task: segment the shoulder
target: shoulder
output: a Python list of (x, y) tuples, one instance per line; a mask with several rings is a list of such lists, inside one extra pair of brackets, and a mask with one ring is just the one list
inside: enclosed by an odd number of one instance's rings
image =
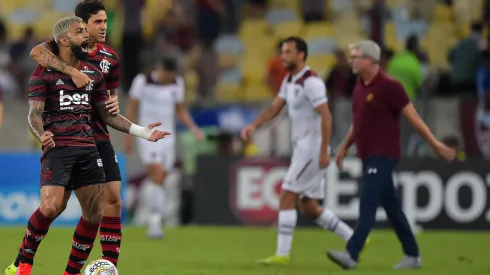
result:
[[(48, 69), (40, 65), (37, 65), (33, 71), (31, 75), (31, 77), (40, 78), (45, 78), (48, 73)], [(54, 72), (55, 71), (49, 70), (50, 72)]]
[(311, 74), (311, 75), (305, 78), (303, 86), (306, 88), (323, 89), (325, 89), (325, 82), (319, 77), (315, 74)]
[(401, 82), (390, 76), (384, 73), (383, 72), (382, 79), (382, 83), (383, 87), (387, 90), (397, 89), (398, 90), (402, 90), (404, 89), (402, 84), (401, 83)]
[(115, 60), (119, 60), (119, 58), (117, 52), (111, 47), (105, 44), (101, 44), (100, 49), (99, 47), (99, 52), (102, 54), (107, 56)]
[(133, 80), (133, 83), (138, 83), (139, 85), (143, 85), (154, 82), (151, 76), (151, 74), (140, 73), (138, 74), (137, 74)]
[(181, 86), (185, 84), (185, 81), (183, 77), (179, 75), (180, 76), (177, 76), (175, 81), (177, 85)]
[(53, 39), (55, 38), (53, 38), (49, 40), (44, 42), (45, 45), (50, 48), (53, 53), (56, 54), (58, 53), (59, 49), (57, 44), (55, 40)]
[(311, 82), (311, 81), (315, 82), (316, 80), (314, 79), (322, 80), (318, 77), (317, 73), (312, 70), (307, 70), (301, 77), (297, 79), (295, 83), (299, 85), (304, 86), (306, 82)]

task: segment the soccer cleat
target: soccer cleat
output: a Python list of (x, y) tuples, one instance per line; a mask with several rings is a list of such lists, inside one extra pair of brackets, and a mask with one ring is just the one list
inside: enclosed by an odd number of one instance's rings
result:
[(368, 237), (365, 242), (365, 246), (368, 246), (370, 243), (370, 238)]
[(347, 251), (330, 251), (330, 249), (327, 253), (328, 258), (336, 264), (342, 267), (342, 268), (346, 270), (351, 269), (355, 269), (357, 264), (357, 263), (350, 255)]
[(394, 269), (417, 269), (422, 267), (422, 262), (420, 257), (406, 256), (404, 256), (402, 260), (398, 264), (394, 266)]
[(258, 264), (265, 265), (288, 265), (290, 262), (290, 256), (285, 256), (275, 255), (270, 257), (257, 261)]
[(17, 268), (14, 264), (13, 262), (12, 264), (5, 269), (4, 274), (5, 275), (15, 275), (17, 270)]
[(15, 274), (16, 275), (31, 275), (32, 269), (32, 265), (25, 263), (20, 263)]

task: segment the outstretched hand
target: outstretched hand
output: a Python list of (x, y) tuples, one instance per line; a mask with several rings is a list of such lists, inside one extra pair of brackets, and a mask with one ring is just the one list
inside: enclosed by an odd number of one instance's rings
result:
[[(154, 142), (155, 142), (166, 137), (167, 135), (171, 135), (171, 133), (169, 132), (157, 130), (155, 129), (148, 140)], [(160, 121), (155, 123), (153, 123), (147, 126), (147, 128), (152, 129), (161, 125)]]

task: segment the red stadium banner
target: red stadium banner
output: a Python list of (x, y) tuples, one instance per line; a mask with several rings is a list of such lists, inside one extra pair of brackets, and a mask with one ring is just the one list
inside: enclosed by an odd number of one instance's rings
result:
[[(450, 164), (434, 159), (407, 159), (401, 161), (394, 175), (394, 179), (402, 205), (410, 221), (424, 229), (488, 230), (488, 223), (490, 219), (490, 204), (487, 198), (490, 191), (490, 161), (474, 160)], [(201, 157), (198, 162), (198, 168), (195, 180), (195, 222), (202, 224), (227, 225), (263, 225), (270, 226), (276, 223), (280, 187), (287, 170), (288, 159), (261, 158), (243, 159), (232, 157)], [(362, 166), (360, 160), (352, 158), (345, 161), (343, 173), (339, 173), (336, 167), (331, 166), (327, 174), (325, 205), (348, 223), (354, 225), (358, 217), (360, 181)], [(388, 224), (384, 210), (380, 209), (377, 216), (377, 226), (386, 228)], [(313, 225), (312, 221), (302, 218), (298, 221), (299, 225)]]

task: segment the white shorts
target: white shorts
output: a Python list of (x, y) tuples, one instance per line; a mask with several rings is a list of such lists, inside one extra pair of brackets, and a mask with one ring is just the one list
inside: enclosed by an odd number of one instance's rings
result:
[(325, 195), (325, 181), (327, 168), (319, 168), (319, 150), (298, 148), (294, 148), (290, 166), (289, 167), (287, 173), (283, 182), (282, 189), (288, 191), (298, 194), (302, 197), (305, 197), (313, 199), (323, 199)]
[(140, 156), (142, 161), (145, 165), (152, 164), (161, 164), (166, 170), (170, 170), (174, 166), (175, 162), (175, 142), (171, 138), (165, 138), (156, 142), (152, 142), (141, 139), (138, 139), (138, 147)]

